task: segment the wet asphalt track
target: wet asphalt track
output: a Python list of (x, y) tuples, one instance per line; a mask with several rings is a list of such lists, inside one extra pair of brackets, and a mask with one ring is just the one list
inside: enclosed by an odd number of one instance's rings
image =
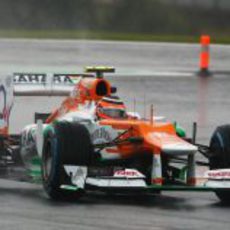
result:
[[(168, 119), (177, 121), (191, 132), (192, 121), (198, 121), (198, 141), (202, 143), (208, 143), (211, 134), (217, 125), (230, 122), (230, 102), (229, 98), (230, 82), (230, 76), (229, 72), (216, 74), (212, 78), (201, 79), (193, 75), (197, 68), (197, 54), (200, 48), (195, 45), (185, 45), (146, 43), (126, 43), (71, 41), (14, 41), (0, 40), (0, 62), (1, 72), (24, 71), (66, 71), (71, 70), (80, 71), (82, 65), (93, 64), (112, 64), (121, 69), (119, 76), (110, 78), (114, 85), (118, 86), (118, 94), (123, 97), (129, 109), (133, 110), (134, 98), (136, 98), (136, 109), (140, 114), (148, 116), (148, 106), (153, 103), (156, 115), (165, 115)], [(56, 203), (47, 199), (40, 185), (11, 181), (3, 179), (0, 182), (0, 229), (51, 229), (144, 229), (167, 229), (171, 230), (188, 229), (229, 229), (230, 223), (230, 208), (220, 204), (214, 194), (210, 193), (165, 192), (160, 196), (110, 196), (99, 193), (88, 194), (81, 201), (72, 203)], [(58, 104), (61, 98), (24, 98), (16, 98), (12, 113), (11, 122), (11, 131), (16, 132), (25, 124), (33, 120), (33, 111), (48, 111)], [(229, 70), (230, 46), (215, 46), (212, 50), (216, 62), (212, 64), (212, 70)], [(144, 77), (140, 74), (149, 75)]]

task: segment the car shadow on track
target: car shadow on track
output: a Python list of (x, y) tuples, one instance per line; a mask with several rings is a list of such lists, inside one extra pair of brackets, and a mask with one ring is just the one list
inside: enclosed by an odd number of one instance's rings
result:
[[(159, 206), (163, 206), (166, 208), (173, 208), (173, 207), (175, 203), (175, 208), (179, 203), (181, 204), (185, 203), (186, 200), (183, 198), (157, 194), (115, 194), (95, 193), (90, 193), (84, 198), (82, 200), (83, 202), (85, 198), (93, 204), (98, 204), (107, 205), (105, 204), (114, 205), (122, 205), (135, 206), (150, 207), (155, 206), (153, 207)], [(170, 204), (170, 206), (167, 205)]]
[(185, 193), (161, 194), (109, 194), (102, 192), (89, 192), (84, 195), (81, 199), (72, 201), (64, 201), (58, 202), (50, 200), (49, 201), (51, 205), (58, 205), (81, 206), (79, 207), (86, 206), (91, 207), (108, 206), (108, 208), (112, 206), (114, 207), (118, 206), (119, 207), (132, 207), (153, 208), (157, 208), (162, 210), (185, 211), (194, 211), (198, 209), (204, 209), (212, 207), (216, 207), (217, 205), (221, 206), (222, 205), (216, 198), (212, 199), (209, 195), (207, 199), (203, 196), (199, 197), (199, 193), (194, 197), (189, 197), (189, 195)]
[(172, 196), (171, 195), (151, 194), (122, 194), (116, 195), (100, 193), (93, 193), (83, 197), (80, 201), (81, 204), (87, 203), (91, 205), (97, 205), (130, 206), (137, 206), (146, 208), (150, 208), (155, 207), (167, 210), (192, 210), (196, 209), (196, 208), (193, 204), (188, 202), (188, 198)]

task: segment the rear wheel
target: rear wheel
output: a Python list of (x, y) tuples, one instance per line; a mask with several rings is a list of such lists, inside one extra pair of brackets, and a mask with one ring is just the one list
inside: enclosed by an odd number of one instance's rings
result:
[[(213, 134), (213, 135), (210, 142), (210, 149), (212, 154), (213, 154), (210, 158), (210, 169), (219, 169), (230, 168), (230, 125), (222, 125), (224, 126), (217, 127), (217, 128)], [(230, 191), (225, 191), (218, 190), (216, 193), (220, 200), (224, 202), (230, 202)]]
[(77, 123), (62, 122), (58, 122), (53, 126), (49, 128), (45, 135), (44, 146), (43, 150), (42, 163), (42, 179), (44, 188), (46, 192), (52, 199), (56, 199), (77, 198), (83, 194), (83, 190), (71, 191), (64, 190), (59, 187), (63, 184), (71, 184), (70, 178), (66, 173), (63, 166), (66, 164), (81, 166), (87, 166), (90, 164), (93, 150), (91, 142), (89, 133), (85, 126)]

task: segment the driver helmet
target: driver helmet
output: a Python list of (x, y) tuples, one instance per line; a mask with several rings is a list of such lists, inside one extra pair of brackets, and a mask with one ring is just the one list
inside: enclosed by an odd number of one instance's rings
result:
[(96, 109), (96, 114), (99, 119), (122, 119), (127, 118), (126, 109), (125, 105), (124, 104), (120, 99), (119, 97), (115, 96), (105, 96), (107, 97), (103, 97), (97, 104)]

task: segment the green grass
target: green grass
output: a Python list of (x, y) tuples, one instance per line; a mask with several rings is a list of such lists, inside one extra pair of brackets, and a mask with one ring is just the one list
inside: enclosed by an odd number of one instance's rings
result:
[[(128, 41), (146, 41), (169, 42), (178, 42), (195, 43), (199, 42), (199, 36), (174, 35), (164, 35), (133, 33), (117, 33), (111, 32), (89, 31), (63, 30), (0, 30), (0, 38), (20, 38), (55, 39), (73, 39), (104, 40)], [(212, 36), (212, 41), (215, 43), (226, 44), (230, 44), (230, 36), (220, 35), (222, 36)]]

